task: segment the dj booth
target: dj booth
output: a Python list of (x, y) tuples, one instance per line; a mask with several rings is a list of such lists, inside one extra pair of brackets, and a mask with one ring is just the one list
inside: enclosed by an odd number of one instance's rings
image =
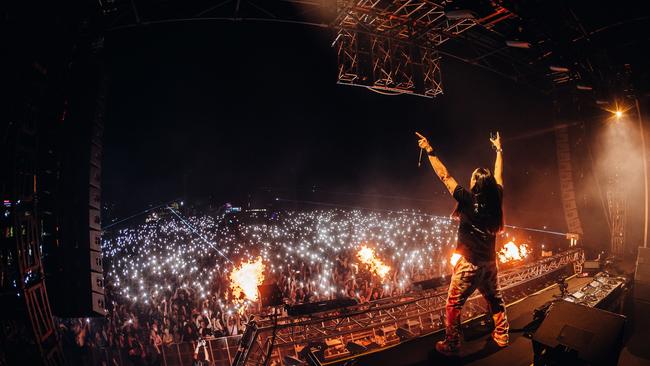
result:
[(598, 273), (591, 282), (574, 292), (567, 295), (562, 298), (548, 303), (536, 311), (536, 317), (542, 322), (532, 336), (535, 365), (616, 365), (623, 343), (623, 335), (626, 319), (623, 315), (619, 315), (622, 309), (628, 283), (627, 278), (611, 276), (606, 273)]

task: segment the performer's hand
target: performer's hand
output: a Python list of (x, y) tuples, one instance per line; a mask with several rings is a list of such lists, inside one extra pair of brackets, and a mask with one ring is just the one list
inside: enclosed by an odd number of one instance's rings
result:
[(426, 150), (427, 152), (428, 153), (432, 151), (433, 151), (433, 149), (430, 145), (426, 137), (417, 132), (415, 132), (416, 136), (419, 138), (418, 143), (419, 147)]
[(495, 138), (490, 138), (490, 140), (496, 150), (500, 150), (502, 149), (501, 144), (500, 135), (498, 131)]

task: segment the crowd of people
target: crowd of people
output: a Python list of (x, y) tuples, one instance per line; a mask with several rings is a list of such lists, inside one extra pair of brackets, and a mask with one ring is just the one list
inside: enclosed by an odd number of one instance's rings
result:
[[(350, 297), (362, 302), (398, 295), (410, 290), (413, 282), (445, 275), (451, 271), (448, 259), (455, 245), (456, 223), (447, 217), (438, 217), (412, 211), (384, 212), (333, 209), (327, 210), (267, 212), (260, 211), (186, 217), (175, 209), (169, 208), (150, 214), (145, 223), (104, 234), (102, 247), (104, 254), (107, 301), (109, 313), (106, 318), (76, 319), (60, 323), (69, 343), (79, 347), (107, 347), (124, 350), (134, 363), (155, 364), (160, 357), (161, 348), (174, 343), (193, 341), (201, 337), (221, 337), (241, 334), (250, 316), (260, 312), (260, 303), (233, 297), (229, 274), (240, 263), (261, 259), (265, 267), (264, 283), (277, 283), (287, 304), (292, 304), (344, 297)], [(359, 259), (358, 253), (361, 247), (371, 248), (377, 259), (390, 269), (380, 275)]]

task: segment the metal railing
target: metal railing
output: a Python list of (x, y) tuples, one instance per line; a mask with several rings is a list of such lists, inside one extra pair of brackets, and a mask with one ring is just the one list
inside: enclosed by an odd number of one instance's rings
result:
[[(422, 336), (444, 329), (444, 311), (447, 293), (446, 288), (437, 288), (374, 301), (327, 313), (321, 313), (306, 317), (280, 318), (275, 325), (272, 320), (263, 320), (257, 323), (251, 335), (253, 339), (239, 365), (264, 365), (269, 348), (272, 344), (271, 360), (283, 365), (285, 357), (304, 358), (306, 352), (313, 348), (318, 350), (317, 355), (319, 362), (324, 363), (341, 361), (352, 354), (348, 346), (351, 341), (370, 350), (391, 347), (409, 338)], [(521, 267), (505, 271), (499, 274), (499, 282), (506, 298), (510, 298), (510, 303), (527, 295), (527, 284), (536, 279), (543, 279), (564, 269), (574, 273), (575, 264), (584, 261), (583, 249), (575, 248)], [(487, 305), (479, 294), (468, 299), (463, 311), (463, 319), (469, 319), (487, 313)]]
[[(174, 343), (167, 345), (163, 345), (159, 347), (160, 353), (156, 352), (152, 346), (152, 356), (147, 357), (144, 364), (154, 364), (166, 366), (191, 366), (194, 359), (194, 355), (197, 345), (197, 341), (192, 342)], [(231, 366), (238, 347), (241, 335), (227, 337), (211, 338), (205, 339), (205, 349), (209, 356), (209, 360), (208, 364), (216, 366)], [(128, 354), (128, 350), (109, 347), (102, 347), (100, 348), (91, 348), (87, 360), (82, 360), (82, 364), (93, 365), (130, 366), (135, 364)], [(199, 357), (204, 356), (204, 347), (199, 348)]]

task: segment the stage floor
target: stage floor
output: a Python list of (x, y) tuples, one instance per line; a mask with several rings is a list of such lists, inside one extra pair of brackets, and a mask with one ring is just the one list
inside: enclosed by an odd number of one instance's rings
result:
[[(492, 365), (527, 366), (533, 364), (533, 354), (531, 340), (525, 337), (522, 332), (511, 332), (510, 338), (511, 342), (507, 348), (500, 349), (492, 343), (488, 334), (474, 340), (464, 342), (461, 357), (447, 358), (437, 353), (434, 348), (434, 343), (444, 337), (442, 333), (411, 340), (385, 351), (371, 354), (357, 360), (356, 366), (394, 366), (398, 365), (411, 366), (440, 365), (475, 365), (488, 366)], [(650, 365), (650, 356), (646, 350), (647, 339), (650, 335), (650, 305), (633, 303), (626, 307), (628, 313), (628, 340), (619, 360), (619, 365)], [(518, 329), (522, 328), (533, 320), (533, 310), (550, 300), (559, 293), (558, 287), (553, 285), (537, 293), (509, 305), (507, 309), (511, 329)], [(573, 292), (591, 281), (591, 277), (575, 278), (568, 279), (568, 291)]]

